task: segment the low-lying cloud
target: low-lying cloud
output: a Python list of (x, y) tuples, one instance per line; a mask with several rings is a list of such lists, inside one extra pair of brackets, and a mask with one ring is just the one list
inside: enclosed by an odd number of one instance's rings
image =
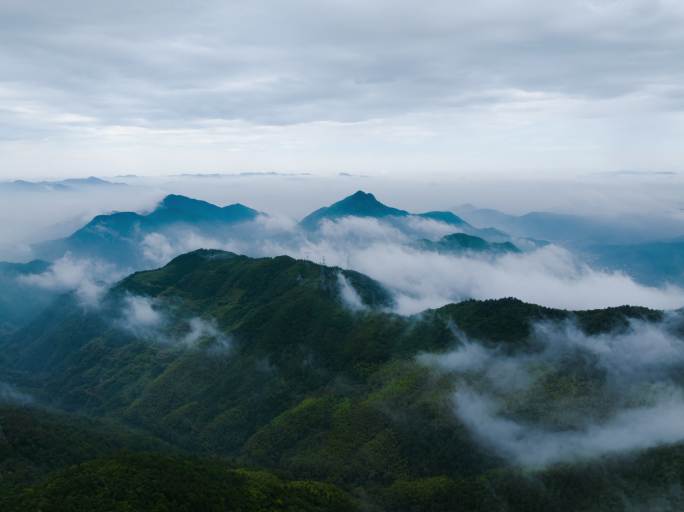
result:
[(162, 314), (153, 300), (149, 298), (140, 296), (130, 295), (125, 297), (122, 312), (122, 322), (125, 327), (137, 336), (141, 337), (156, 333), (165, 321)]
[(124, 297), (117, 323), (118, 327), (143, 340), (180, 348), (198, 349), (202, 348), (212, 353), (224, 353), (229, 350), (232, 344), (231, 338), (221, 330), (213, 319), (202, 318), (197, 316), (185, 317), (174, 308), (157, 299), (143, 296), (129, 294)]
[(143, 241), (143, 252), (150, 266), (160, 266), (178, 254), (201, 248), (223, 249), (255, 257), (286, 255), (358, 271), (374, 278), (394, 293), (397, 313), (410, 314), (471, 298), (480, 299), (516, 297), (524, 301), (564, 309), (588, 309), (618, 306), (626, 304), (662, 309), (674, 309), (684, 306), (684, 290), (675, 286), (652, 287), (640, 284), (624, 273), (594, 269), (568, 250), (556, 245), (535, 248), (519, 254), (438, 253), (415, 247), (415, 241), (422, 238), (435, 240), (447, 233), (457, 232), (458, 228), (436, 221), (424, 219), (393, 219), (386, 221), (370, 218), (349, 217), (322, 223), (321, 228), (312, 234), (302, 230), (295, 224), (280, 217), (260, 216), (257, 220), (227, 229), (224, 233), (210, 237), (202, 235), (187, 227), (163, 233), (148, 234)]
[(35, 400), (29, 395), (18, 390), (10, 384), (0, 381), (0, 404), (23, 405), (31, 405)]
[(367, 307), (356, 290), (346, 277), (342, 273), (338, 273), (338, 284), (340, 296), (344, 304), (353, 311), (362, 311), (368, 308)]
[(664, 444), (671, 444), (684, 440), (682, 429), (684, 422), (684, 399), (681, 394), (672, 392), (672, 396), (663, 397), (651, 405), (623, 410), (604, 423), (586, 425), (582, 430), (554, 431), (509, 419), (502, 413), (500, 404), (486, 396), (466, 388), (456, 392), (454, 399), (458, 415), (477, 438), (517, 464), (538, 469), (552, 464), (652, 448)]
[(459, 333), (461, 344), (456, 350), (445, 354), (427, 354), (419, 357), (420, 362), (453, 376), (456, 389), (453, 395), (454, 412), (478, 441), (514, 464), (532, 468), (641, 450), (684, 441), (684, 382), (679, 376), (684, 366), (684, 341), (681, 336), (681, 314), (673, 314), (657, 324), (633, 320), (626, 329), (589, 336), (572, 323), (540, 323), (535, 326), (531, 340), (536, 349), (514, 354), (504, 354), (488, 346), (466, 339)]
[(126, 274), (126, 270), (118, 268), (112, 264), (93, 259), (76, 258), (67, 254), (61, 258), (57, 260), (43, 273), (20, 276), (19, 279), (24, 283), (47, 290), (61, 292), (74, 292), (83, 306), (88, 307), (96, 307), (109, 286)]

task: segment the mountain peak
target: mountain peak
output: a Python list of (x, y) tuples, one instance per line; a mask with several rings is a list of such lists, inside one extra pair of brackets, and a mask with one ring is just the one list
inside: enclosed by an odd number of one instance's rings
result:
[(401, 217), (409, 215), (407, 211), (394, 208), (386, 205), (377, 200), (375, 196), (371, 193), (358, 190), (357, 192), (327, 207), (321, 208), (310, 214), (302, 220), (302, 225), (308, 228), (314, 228), (322, 221), (326, 219), (331, 220), (344, 217), (368, 217), (379, 218), (391, 216), (399, 216)]
[(361, 190), (358, 190), (358, 191), (351, 195), (346, 198), (347, 199), (361, 200), (378, 201), (372, 193), (365, 192)]
[(257, 211), (240, 204), (234, 204), (222, 208), (206, 201), (190, 198), (182, 195), (170, 194), (165, 197), (156, 209), (148, 216), (147, 221), (151, 223), (161, 222), (166, 224), (178, 222), (235, 222), (251, 220), (257, 216)]
[(174, 194), (169, 194), (162, 200), (159, 206), (166, 208), (179, 208), (190, 206), (208, 206), (217, 208), (217, 207), (207, 202), (187, 197), (182, 195)]
[(189, 226), (203, 233), (221, 232), (227, 225), (250, 221), (257, 217), (259, 212), (240, 204), (235, 204), (224, 207), (217, 206), (208, 202), (176, 194), (170, 194), (165, 197), (150, 214), (144, 215), (132, 212), (120, 212), (98, 215), (82, 228), (66, 238), (43, 243), (36, 246), (37, 254), (46, 259), (57, 259), (67, 252), (97, 257), (106, 261), (116, 260), (117, 264), (125, 260), (127, 264), (134, 265), (139, 263), (141, 257), (137, 249), (145, 235), (155, 232), (161, 232), (179, 225)]

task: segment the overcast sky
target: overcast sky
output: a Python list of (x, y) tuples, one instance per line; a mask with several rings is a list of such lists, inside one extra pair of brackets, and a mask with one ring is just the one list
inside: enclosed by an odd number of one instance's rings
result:
[(531, 175), (549, 177), (622, 170), (680, 172), (684, 161), (684, 5), (681, 0), (481, 0), (477, 2), (384, 0), (184, 1), (0, 0), (0, 178), (26, 178), (128, 173), (151, 175), (184, 172), (294, 171), (333, 174), (343, 171), (389, 176)]

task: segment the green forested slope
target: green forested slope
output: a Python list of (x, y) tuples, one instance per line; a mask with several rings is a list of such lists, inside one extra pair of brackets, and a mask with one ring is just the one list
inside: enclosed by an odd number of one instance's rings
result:
[[(529, 335), (532, 321), (573, 319), (586, 334), (625, 328), (630, 317), (658, 321), (662, 313), (629, 307), (574, 313), (539, 307), (511, 299), (463, 302), (407, 318), (390, 313), (391, 299), (379, 285), (365, 276), (286, 257), (254, 259), (216, 251), (198, 251), (179, 257), (160, 270), (134, 274), (115, 287), (97, 309), (86, 310), (66, 297), (38, 320), (8, 340), (2, 348), (6, 366), (21, 374), (15, 380), (41, 400), (47, 400), (67, 410), (105, 417), (148, 433), (174, 446), (198, 454), (229, 457), (239, 466), (267, 469), (287, 479), (325, 481), (345, 489), (372, 510), (625, 510), (634, 503), (659, 497), (678, 503), (670, 490), (682, 483), (684, 460), (679, 446), (619, 457), (537, 471), (516, 469), (474, 440), (452, 409), (454, 384), (448, 375), (436, 373), (415, 360), (423, 352), (441, 352), (456, 346), (458, 332), (502, 352), (521, 353), (537, 350)], [(131, 329), (130, 297), (144, 297), (157, 316), (154, 328)], [(83, 469), (73, 469), (34, 489), (36, 496), (54, 496), (82, 477)], [(367, 307), (361, 311), (346, 307), (340, 293), (340, 274), (351, 284)], [(547, 395), (570, 392), (565, 380), (550, 372)], [(186, 342), (193, 320), (198, 318), (210, 325), (190, 346)], [(102, 463), (105, 472), (117, 466), (120, 462)], [(210, 486), (215, 478), (197, 469)], [(125, 496), (134, 503), (145, 496)]]

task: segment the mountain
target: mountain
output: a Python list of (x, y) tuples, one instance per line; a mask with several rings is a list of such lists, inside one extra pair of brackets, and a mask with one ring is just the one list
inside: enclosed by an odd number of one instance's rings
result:
[(650, 242), (673, 237), (673, 232), (680, 233), (682, 228), (673, 221), (652, 220), (647, 216), (637, 216), (609, 218), (547, 212), (530, 212), (519, 216), (507, 214), (493, 209), (480, 209), (470, 205), (463, 205), (453, 209), (460, 215), (475, 226), (492, 226), (505, 232), (516, 238), (530, 238), (583, 249), (593, 245), (624, 245)]
[(594, 245), (586, 248), (585, 254), (594, 266), (614, 271), (620, 271), (629, 275), (639, 282), (653, 286), (661, 286), (669, 283), (684, 286), (684, 241), (680, 240), (665, 241), (635, 244), (611, 245)]
[(258, 215), (257, 211), (238, 203), (223, 207), (219, 207), (207, 202), (178, 195), (167, 195), (157, 208), (143, 219), (143, 228), (160, 228), (177, 223), (189, 223), (193, 224), (205, 223), (228, 224), (253, 220)]
[(361, 217), (381, 218), (388, 217), (404, 217), (410, 215), (407, 211), (387, 206), (377, 200), (373, 194), (359, 191), (327, 207), (323, 207), (311, 213), (301, 220), (301, 225), (308, 229), (315, 229), (324, 220), (333, 220), (348, 216)]
[(532, 212), (519, 216), (511, 215), (492, 209), (480, 209), (467, 205), (455, 209), (465, 218), (476, 225), (485, 226), (493, 226), (506, 232), (516, 237), (526, 237), (550, 241), (557, 243), (582, 244), (589, 243), (593, 240), (615, 236), (616, 232), (611, 227), (591, 218), (572, 215), (547, 212)]
[[(56, 183), (68, 186), (95, 187), (99, 187), (106, 186), (104, 187), (117, 186), (115, 187), (125, 186), (125, 184), (112, 182), (92, 176), (87, 178), (74, 178), (62, 180)], [(40, 182), (43, 183), (51, 183), (49, 182)]]
[[(209, 503), (232, 503), (230, 496), (256, 491), (231, 491), (232, 470), (205, 461), (206, 455), (226, 457), (239, 467), (260, 468), (289, 480), (323, 481), (352, 495), (368, 510), (477, 510), (498, 511), (561, 510), (625, 510), (621, 503), (667, 496), (675, 510), (683, 500), (669, 491), (684, 482), (684, 449), (681, 445), (663, 446), (622, 457), (617, 455), (541, 468), (519, 469), (478, 439), (455, 412), (453, 393), (462, 386), (452, 373), (435, 371), (422, 362), (426, 354), (447, 355), (467, 337), (496, 353), (530, 361), (538, 383), (509, 395), (506, 421), (538, 415), (546, 427), (567, 431), (571, 408), (587, 418), (606, 414), (608, 404), (592, 394), (610, 384), (590, 353), (553, 358), (540, 365), (533, 358), (544, 353), (533, 325), (571, 322), (583, 336), (628, 332), (634, 322), (660, 322), (662, 312), (630, 307), (574, 312), (546, 308), (511, 299), (462, 302), (407, 318), (391, 312), (392, 298), (379, 284), (362, 274), (285, 257), (254, 259), (220, 251), (200, 250), (180, 256), (161, 269), (135, 273), (113, 287), (97, 309), (85, 309), (66, 295), (32, 323), (0, 343), (0, 373), (11, 367), (14, 383), (41, 401), (75, 414), (106, 418), (202, 458), (195, 462), (179, 457), (104, 458), (55, 473), (19, 495), (19, 505), (42, 499), (56, 504), (59, 496), (79, 496), (93, 510), (112, 509), (121, 495), (134, 510), (156, 495), (172, 509), (179, 492), (186, 501), (190, 488), (201, 489)], [(341, 492), (312, 482), (308, 496), (337, 496), (333, 502), (349, 503)], [(292, 484), (280, 483), (263, 493), (290, 504)], [(504, 394), (519, 383), (502, 379), (497, 389)], [(112, 482), (109, 496), (98, 491), (103, 481)], [(475, 387), (483, 376), (473, 373), (467, 382)], [(350, 292), (363, 307), (348, 307)], [(468, 356), (477, 363), (478, 351)]]
[(33, 250), (41, 259), (54, 260), (68, 253), (77, 257), (93, 257), (125, 267), (140, 268), (143, 259), (142, 250), (142, 242), (147, 235), (154, 233), (164, 233), (183, 226), (191, 226), (193, 230), (208, 236), (221, 232), (236, 224), (254, 220), (260, 213), (241, 204), (234, 204), (224, 207), (219, 207), (207, 202), (178, 195), (167, 195), (151, 213), (144, 215), (132, 212), (120, 212), (97, 216), (82, 228), (66, 238), (37, 244)]
[(453, 226), (463, 231), (476, 236), (480, 236), (489, 240), (499, 242), (511, 239), (507, 234), (492, 228), (476, 229), (451, 211), (432, 211), (414, 214), (407, 211), (388, 206), (378, 201), (373, 194), (361, 191), (357, 192), (327, 207), (320, 208), (302, 219), (300, 225), (308, 230), (316, 230), (324, 220), (332, 221), (346, 217), (374, 218), (390, 221), (399, 221), (411, 218), (432, 220)]
[(511, 233), (521, 247), (537, 247), (545, 245), (548, 241), (566, 246), (579, 254), (592, 266), (603, 270), (624, 272), (637, 282), (651, 286), (660, 286), (668, 283), (684, 286), (684, 242), (681, 237), (658, 240), (659, 233), (671, 230), (668, 226), (661, 229), (648, 223), (644, 224), (642, 219), (596, 219), (582, 216), (541, 212), (532, 212), (518, 217), (490, 209), (478, 209), (470, 205), (463, 205), (456, 210), (476, 225), (492, 225)]
[(432, 211), (428, 212), (417, 214), (417, 216), (456, 226), (467, 225), (467, 223), (453, 213), (446, 211)]
[(50, 512), (108, 512), (116, 510), (143, 511), (298, 512), (351, 512), (361, 510), (360, 506), (344, 492), (332, 485), (313, 481), (286, 481), (269, 472), (244, 469), (235, 469), (220, 461), (179, 456), (140, 454), (119, 454), (112, 457), (96, 459), (50, 474), (46, 479), (9, 497), (0, 497), (0, 504), (6, 512), (23, 512), (31, 510)]
[(91, 176), (87, 178), (75, 178), (56, 181), (43, 181), (35, 182), (24, 180), (17, 180), (9, 182), (0, 182), (0, 192), (6, 191), (9, 192), (43, 192), (84, 190), (90, 188), (101, 188), (122, 187), (126, 184), (112, 182)]
[(479, 237), (468, 235), (464, 233), (454, 233), (443, 237), (437, 241), (432, 241), (425, 239), (419, 241), (417, 247), (426, 250), (444, 253), (471, 253), (492, 254), (497, 255), (511, 253), (521, 253), (520, 249), (510, 242), (496, 243), (498, 242), (489, 242)]

